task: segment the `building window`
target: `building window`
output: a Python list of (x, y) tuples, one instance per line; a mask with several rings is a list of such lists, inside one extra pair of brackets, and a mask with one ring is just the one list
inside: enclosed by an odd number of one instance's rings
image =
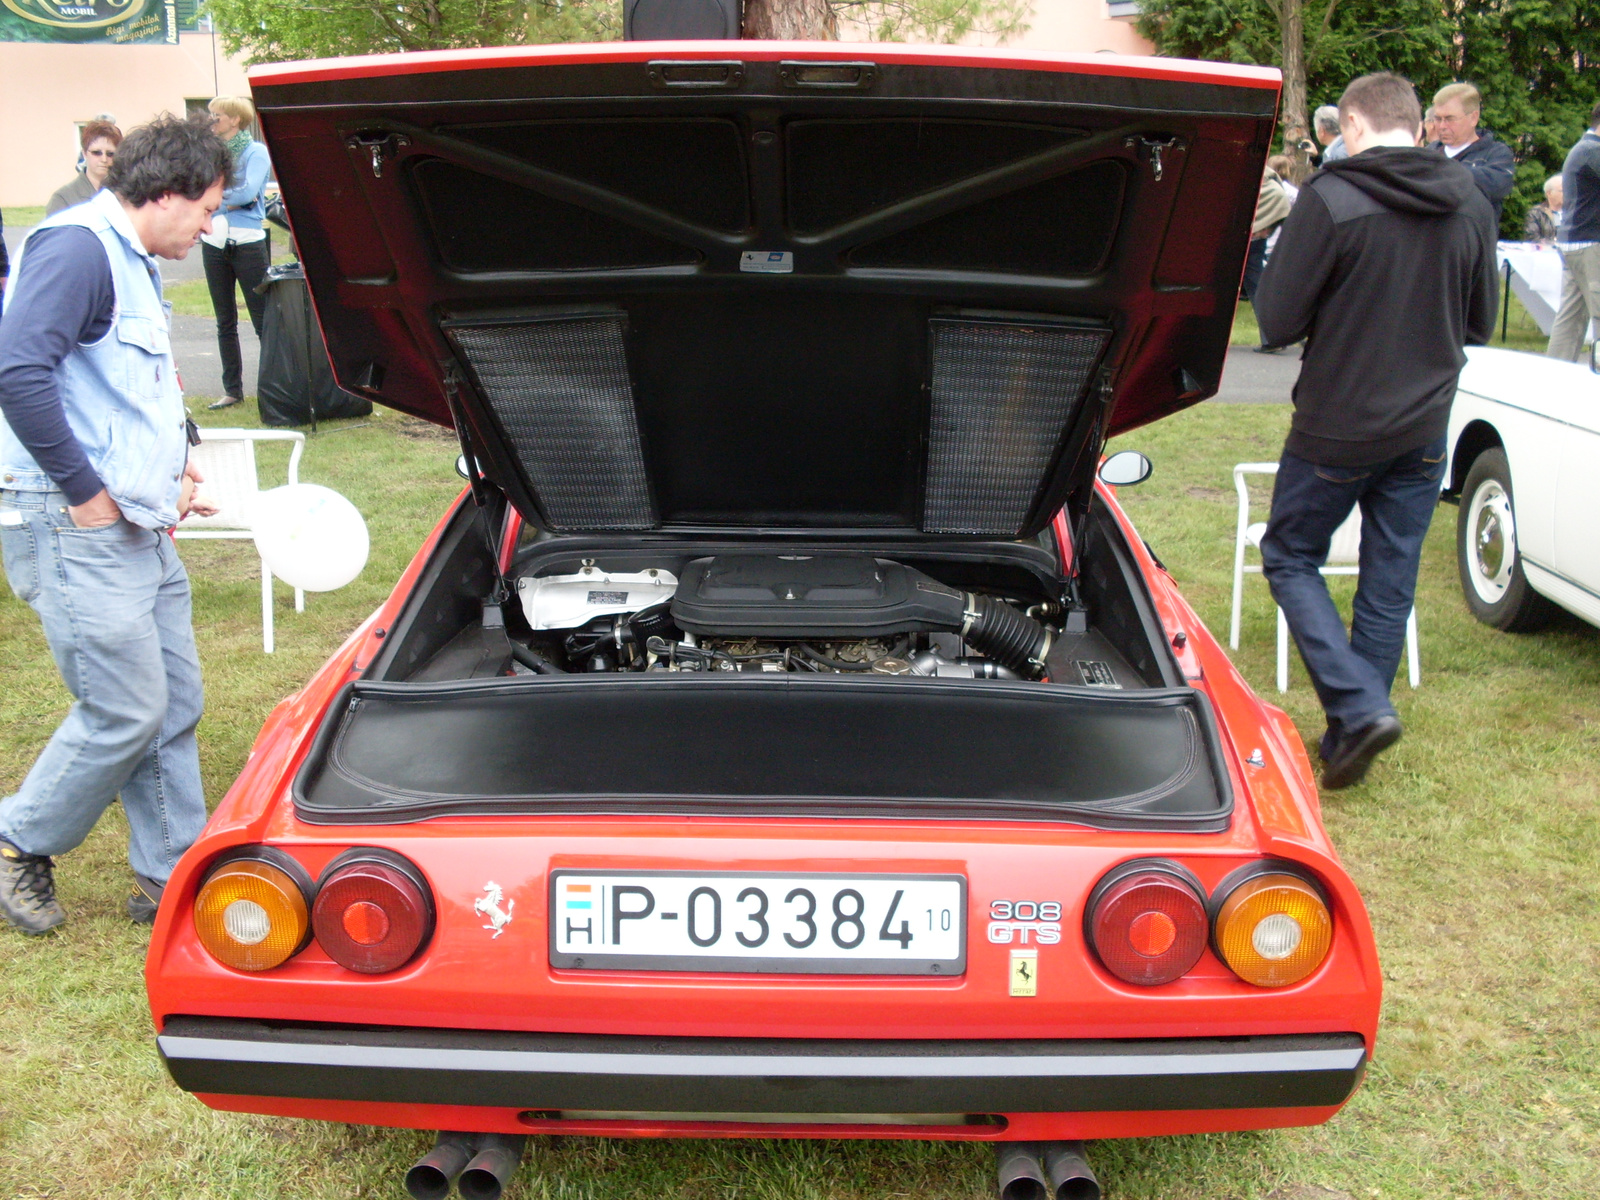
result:
[(1110, 18), (1135, 18), (1142, 14), (1139, 0), (1108, 0), (1108, 14)]

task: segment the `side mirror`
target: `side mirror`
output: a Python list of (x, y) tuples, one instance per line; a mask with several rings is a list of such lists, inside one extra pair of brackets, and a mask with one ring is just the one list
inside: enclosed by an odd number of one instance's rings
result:
[(1153, 469), (1151, 461), (1142, 453), (1135, 451), (1121, 451), (1109, 457), (1101, 466), (1098, 473), (1101, 481), (1112, 486), (1131, 486), (1143, 482), (1151, 476)]
[(455, 462), (455, 469), (457, 474), (465, 480), (470, 480), (471, 477), (469, 471), (467, 458), (465, 454), (459, 454)]

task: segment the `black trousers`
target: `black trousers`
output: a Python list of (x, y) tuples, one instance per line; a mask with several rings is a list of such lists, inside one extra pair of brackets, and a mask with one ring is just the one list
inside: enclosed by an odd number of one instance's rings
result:
[(203, 262), (217, 323), (218, 342), (225, 395), (241, 398), (245, 395), (242, 378), (242, 360), (238, 332), (236, 287), (242, 287), (250, 321), (259, 339), (262, 333), (266, 300), (256, 290), (271, 262), (270, 232), (267, 237), (255, 242), (228, 243), (223, 249), (201, 242)]

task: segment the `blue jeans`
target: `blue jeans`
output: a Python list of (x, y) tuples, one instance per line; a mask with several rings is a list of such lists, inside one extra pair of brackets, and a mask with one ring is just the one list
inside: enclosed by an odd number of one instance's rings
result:
[(0, 492), (0, 535), (7, 577), (14, 592), (37, 612), (61, 677), (76, 700), (17, 791), (0, 801), (0, 836), (30, 854), (56, 855), (78, 846), (119, 791), (130, 829), (130, 863), (137, 873), (164, 883), (180, 855), (196, 840), (206, 820), (195, 732), (202, 710), (200, 669), (193, 635), (188, 577), (169, 536), (122, 521), (99, 529), (74, 528), (61, 493), (5, 491)]
[[(1445, 438), (1391, 460), (1359, 467), (1317, 466), (1285, 450), (1279, 464), (1268, 527), (1261, 544), (1263, 567), (1274, 598), (1282, 609), (1331, 726), (1357, 730), (1382, 716), (1395, 714), (1389, 693), (1404, 645), (1406, 625), (1413, 603), (1422, 545), (1438, 501), (1445, 464)], [(1362, 516), (1358, 581), (1349, 636), (1318, 569), (1327, 561), (1332, 535), (1359, 503)]]

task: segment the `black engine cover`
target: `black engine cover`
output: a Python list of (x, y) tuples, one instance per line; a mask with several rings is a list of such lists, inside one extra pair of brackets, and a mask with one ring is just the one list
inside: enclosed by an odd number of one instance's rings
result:
[(796, 555), (733, 554), (693, 561), (683, 571), (670, 609), (679, 628), (700, 635), (769, 637), (779, 639), (863, 639), (909, 632), (960, 628), (966, 595), (898, 562), (854, 554)]

